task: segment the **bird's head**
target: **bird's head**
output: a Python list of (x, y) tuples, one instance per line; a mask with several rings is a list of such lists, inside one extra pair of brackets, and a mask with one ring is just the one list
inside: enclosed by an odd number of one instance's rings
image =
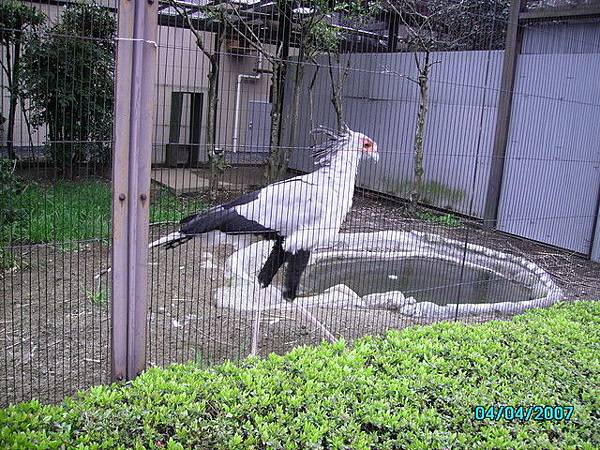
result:
[(340, 151), (358, 153), (361, 157), (364, 156), (373, 159), (376, 163), (379, 159), (379, 154), (376, 142), (374, 140), (362, 133), (353, 131), (346, 125), (341, 131), (335, 131), (321, 126), (311, 131), (314, 134), (318, 134), (326, 136), (328, 140), (312, 147), (315, 158), (315, 164), (320, 165), (329, 164), (332, 157)]
[(374, 140), (362, 133), (353, 131), (349, 129), (347, 129), (349, 136), (348, 142), (350, 147), (350, 150), (360, 152), (362, 156), (365, 156), (372, 159), (376, 162), (379, 160), (379, 154), (377, 144)]

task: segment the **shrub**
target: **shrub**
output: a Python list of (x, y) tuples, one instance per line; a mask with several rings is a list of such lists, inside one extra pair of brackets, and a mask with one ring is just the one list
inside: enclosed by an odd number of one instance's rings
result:
[[(265, 359), (249, 359), (204, 370), (192, 364), (171, 366), (167, 369), (152, 368), (130, 383), (96, 387), (58, 405), (41, 406), (37, 400), (0, 410), (0, 447), (5, 448), (291, 448), (382, 449), (419, 448), (520, 448), (574, 448), (591, 449), (600, 446), (598, 411), (600, 302), (579, 302), (531, 312), (507, 322), (491, 322), (475, 325), (445, 323), (390, 332), (384, 338), (364, 337), (350, 346), (341, 341), (312, 348), (299, 348), (284, 356), (272, 355)], [(475, 421), (472, 409), (477, 405), (519, 405), (574, 405), (574, 414), (570, 421)]]
[(23, 56), (23, 77), (24, 93), (30, 102), (32, 124), (37, 127), (47, 124), (49, 140), (47, 148), (50, 157), (60, 169), (71, 170), (73, 164), (90, 161), (100, 168), (110, 161), (110, 143), (113, 123), (114, 43), (116, 24), (114, 13), (99, 5), (84, 3), (71, 3), (62, 12), (58, 21), (35, 39), (31, 39)]
[(3, 53), (1, 67), (7, 77), (2, 79), (2, 90), (6, 90), (9, 95), (8, 104), (8, 115), (7, 120), (0, 112), (0, 143), (2, 139), (2, 128), (6, 120), (6, 144), (8, 157), (16, 160), (16, 154), (14, 148), (14, 136), (17, 105), (20, 100), (24, 115), (25, 109), (24, 97), (21, 93), (21, 66), (20, 61), (22, 49), (27, 47), (36, 28), (43, 24), (46, 18), (44, 13), (37, 8), (19, 1), (11, 0), (0, 1), (0, 49)]
[(0, 259), (0, 270), (9, 269), (15, 266), (15, 259), (11, 252), (7, 247), (9, 242), (10, 234), (6, 232), (9, 228), (18, 218), (20, 210), (18, 206), (18, 197), (22, 189), (22, 185), (17, 177), (14, 173), (16, 161), (12, 161), (4, 158), (0, 160)]
[(2, 158), (0, 162), (0, 228), (13, 222), (18, 218), (19, 211), (17, 198), (22, 189), (22, 185), (15, 173), (15, 166), (16, 162), (11, 160)]

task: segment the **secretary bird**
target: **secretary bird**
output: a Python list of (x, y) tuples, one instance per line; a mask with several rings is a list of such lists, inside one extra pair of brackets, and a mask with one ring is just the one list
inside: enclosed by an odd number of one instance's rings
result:
[(362, 133), (355, 132), (346, 127), (340, 133), (320, 126), (313, 133), (324, 135), (327, 140), (314, 147), (315, 164), (320, 168), (311, 173), (271, 184), (261, 189), (244, 195), (234, 200), (182, 219), (179, 230), (151, 243), (149, 248), (161, 246), (171, 249), (188, 241), (197, 235), (216, 230), (232, 235), (249, 234), (263, 237), (274, 241), (274, 246), (258, 276), (258, 280), (263, 288), (269, 286), (282, 265), (287, 262), (283, 293), (284, 299), (291, 301), (296, 299), (300, 278), (308, 263), (311, 250), (326, 245), (335, 239), (345, 218), (351, 207), (359, 161), (366, 156), (378, 162), (379, 155), (375, 141)]

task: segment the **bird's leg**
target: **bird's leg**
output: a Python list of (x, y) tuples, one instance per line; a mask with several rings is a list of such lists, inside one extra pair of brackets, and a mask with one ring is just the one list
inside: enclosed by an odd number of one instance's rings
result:
[(275, 243), (271, 252), (267, 260), (258, 275), (258, 280), (261, 286), (264, 288), (270, 285), (274, 277), (285, 261), (285, 252), (282, 245), (283, 241), (281, 238), (278, 238)]
[(299, 303), (294, 303), (294, 305), (300, 313), (326, 337), (329, 342), (334, 342), (336, 339), (334, 335), (317, 319), (305, 308)]
[(301, 275), (304, 271), (308, 263), (310, 255), (310, 251), (304, 250), (298, 250), (295, 254), (287, 253), (286, 258), (288, 262), (288, 267), (286, 272), (283, 295), (286, 300), (291, 301), (295, 299), (296, 297)]
[(261, 321), (262, 309), (259, 302), (256, 312), (255, 317), (252, 334), (252, 339), (250, 356), (256, 356), (258, 353), (258, 345), (260, 337), (260, 325)]

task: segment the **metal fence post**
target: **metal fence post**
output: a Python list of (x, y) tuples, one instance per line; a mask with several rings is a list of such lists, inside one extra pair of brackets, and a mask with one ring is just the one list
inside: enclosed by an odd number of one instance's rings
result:
[(519, 25), (519, 16), (524, 4), (524, 0), (512, 0), (510, 15), (506, 38), (500, 93), (492, 157), (484, 211), (484, 224), (491, 228), (496, 227), (499, 203), (504, 172), (505, 156), (510, 126), (513, 96), (513, 92), (518, 56), (521, 50), (522, 30)]
[(147, 298), (147, 251), (149, 216), (149, 200), (152, 141), (156, 95), (157, 24), (158, 2), (151, 0), (121, 0), (119, 7), (119, 31), (116, 66), (114, 144), (113, 157), (112, 266), (112, 380), (131, 379), (145, 368), (145, 341)]

